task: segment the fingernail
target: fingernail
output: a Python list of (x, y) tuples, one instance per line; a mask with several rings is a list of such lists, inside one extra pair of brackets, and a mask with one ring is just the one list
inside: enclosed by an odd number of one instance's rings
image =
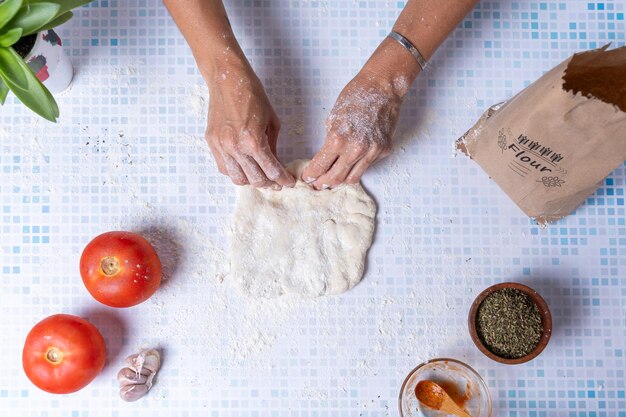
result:
[(309, 176), (310, 177), (306, 177), (306, 179), (304, 181), (308, 184), (310, 184), (316, 180), (317, 178)]
[(276, 184), (275, 184), (271, 186), (272, 190), (277, 191), (279, 191), (283, 188), (280, 185)]
[(322, 184), (321, 190), (325, 190), (331, 187), (329, 186), (331, 185), (326, 184)]

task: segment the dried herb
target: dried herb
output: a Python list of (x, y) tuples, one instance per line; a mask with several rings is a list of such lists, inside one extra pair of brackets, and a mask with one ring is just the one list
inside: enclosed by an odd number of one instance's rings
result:
[(543, 331), (542, 319), (537, 305), (525, 294), (516, 289), (506, 288), (491, 293), (483, 300), (478, 309), (476, 320), (476, 327), (478, 335), (483, 344), (493, 353), (500, 357), (508, 359), (514, 359), (522, 357), (532, 352), (539, 342)]

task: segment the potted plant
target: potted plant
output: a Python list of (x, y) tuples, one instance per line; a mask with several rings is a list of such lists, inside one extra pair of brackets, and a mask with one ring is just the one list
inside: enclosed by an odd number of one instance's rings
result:
[(10, 90), (23, 104), (45, 119), (55, 122), (59, 116), (59, 110), (51, 91), (58, 92), (66, 88), (72, 80), (73, 72), (71, 64), (61, 49), (61, 41), (53, 28), (66, 22), (73, 16), (72, 9), (88, 3), (93, 0), (0, 0), (0, 105), (4, 103)]

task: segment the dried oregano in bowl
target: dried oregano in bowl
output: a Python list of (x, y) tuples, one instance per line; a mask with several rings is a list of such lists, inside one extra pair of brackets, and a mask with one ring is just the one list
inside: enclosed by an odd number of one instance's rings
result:
[(523, 357), (531, 353), (539, 344), (543, 331), (542, 317), (537, 305), (529, 296), (514, 288), (503, 288), (488, 295), (482, 302), (478, 308), (476, 318), (476, 333), (485, 347), (494, 354), (500, 357), (508, 359), (515, 359)]

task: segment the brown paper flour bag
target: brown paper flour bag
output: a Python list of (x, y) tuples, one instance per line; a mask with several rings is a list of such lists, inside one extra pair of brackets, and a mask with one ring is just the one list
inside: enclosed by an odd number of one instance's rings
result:
[(480, 165), (526, 214), (542, 224), (562, 218), (576, 209), (602, 182), (606, 176), (626, 160), (626, 46), (608, 51), (606, 47), (576, 54), (547, 73), (507, 102), (491, 107), (471, 129), (457, 141), (456, 147)]

